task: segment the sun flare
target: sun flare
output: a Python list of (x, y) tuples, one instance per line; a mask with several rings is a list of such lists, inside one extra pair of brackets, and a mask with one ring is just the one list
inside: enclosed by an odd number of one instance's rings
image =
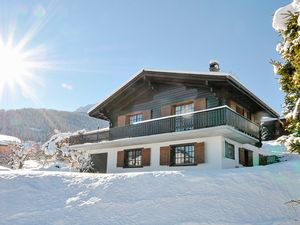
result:
[(26, 60), (23, 56), (22, 58), (22, 53), (17, 50), (17, 49), (7, 46), (0, 45), (0, 82), (4, 84), (6, 83), (10, 84), (11, 83), (16, 82), (20, 79), (22, 79), (22, 74), (27, 73), (25, 72), (29, 69), (27, 68), (26, 67)]
[(23, 97), (28, 98), (36, 102), (38, 101), (33, 84), (37, 83), (41, 84), (41, 79), (37, 75), (37, 71), (43, 69), (49, 68), (50, 63), (45, 60), (45, 48), (42, 46), (34, 47), (36, 48), (25, 49), (25, 45), (32, 39), (32, 35), (25, 35), (19, 42), (14, 44), (12, 37), (6, 42), (4, 42), (0, 35), (0, 103), (5, 93), (8, 97), (13, 97), (17, 90)]

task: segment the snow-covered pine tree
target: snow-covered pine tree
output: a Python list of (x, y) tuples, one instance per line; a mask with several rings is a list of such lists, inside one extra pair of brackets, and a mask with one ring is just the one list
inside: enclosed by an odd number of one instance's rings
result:
[(275, 14), (273, 20), (273, 26), (275, 30), (277, 30), (282, 38), (282, 41), (277, 45), (276, 49), (283, 59), (282, 61), (273, 61), (274, 68), (274, 72), (280, 76), (280, 82), (281, 88), (285, 93), (284, 113), (288, 122), (287, 128), (292, 134), (285, 138), (279, 139), (284, 142), (289, 151), (300, 153), (300, 19), (299, 15), (300, 9), (300, 0), (294, 0), (292, 3), (284, 7), (278, 9)]

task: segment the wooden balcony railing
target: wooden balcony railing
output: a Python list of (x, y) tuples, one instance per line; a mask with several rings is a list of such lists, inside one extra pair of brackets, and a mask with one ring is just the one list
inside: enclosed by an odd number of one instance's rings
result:
[(259, 139), (259, 126), (231, 109), (227, 106), (223, 106), (200, 111), (178, 115), (174, 115), (140, 122), (123, 127), (118, 127), (112, 128), (102, 131), (101, 130), (77, 135), (72, 136), (70, 139), (70, 144), (73, 145), (87, 143), (94, 143), (125, 138), (134, 137), (147, 136), (151, 135), (184, 131), (198, 129), (228, 125), (252, 137)]

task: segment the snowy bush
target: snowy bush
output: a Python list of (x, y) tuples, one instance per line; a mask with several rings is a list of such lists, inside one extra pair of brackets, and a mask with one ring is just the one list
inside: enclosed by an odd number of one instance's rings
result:
[(300, 82), (300, 19), (299, 15), (300, 9), (300, 0), (294, 0), (292, 3), (284, 7), (278, 9), (275, 14), (273, 20), (273, 28), (278, 31), (282, 38), (282, 41), (277, 45), (276, 49), (281, 56), (284, 62), (274, 61), (273, 60), (274, 70), (280, 77), (280, 82), (281, 88), (285, 93), (285, 103), (284, 105), (285, 109), (284, 113), (288, 123), (287, 129), (292, 133), (290, 136), (281, 138), (280, 141), (284, 142), (289, 151), (300, 153)]
[(70, 168), (77, 170), (81, 172), (94, 172), (93, 165), (94, 167), (94, 165), (91, 158), (89, 154), (79, 151), (73, 150), (71, 149), (69, 144), (69, 140), (71, 136), (79, 133), (86, 132), (84, 131), (79, 131), (73, 134), (74, 133), (60, 133), (56, 130), (56, 134), (51, 137), (46, 143), (42, 145), (42, 149), (45, 153), (47, 156), (48, 160), (52, 161), (65, 162), (69, 165)]
[(0, 160), (1, 165), (8, 167), (9, 167), (12, 169), (22, 169), (25, 161), (28, 157), (28, 152), (22, 143), (12, 142), (8, 144), (8, 151), (6, 152), (1, 153)]

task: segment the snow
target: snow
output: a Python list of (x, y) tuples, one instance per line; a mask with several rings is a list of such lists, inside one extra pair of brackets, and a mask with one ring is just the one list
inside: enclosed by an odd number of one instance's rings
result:
[(92, 174), (64, 172), (42, 171), (22, 170), (0, 171), (0, 196), (1, 202), (0, 206), (1, 218), (0, 224), (6, 225), (11, 224), (17, 225), (38, 224), (48, 225), (53, 224), (173, 224), (210, 224), (219, 225), (224, 224), (228, 225), (239, 224), (265, 225), (272, 224), (299, 224), (300, 218), (300, 205), (295, 203), (286, 203), (292, 200), (300, 199), (300, 159), (298, 155), (292, 155), (288, 161), (267, 166), (209, 171), (202, 171), (198, 169), (186, 171), (179, 171), (112, 174)]
[[(287, 19), (287, 15), (290, 11), (292, 13), (299, 12), (300, 10), (300, 0), (293, 0), (293, 2), (285, 6), (278, 9), (275, 13), (273, 19), (273, 28), (278, 31), (285, 31), (287, 28), (286, 23)], [(298, 24), (300, 21), (300, 19), (298, 19)]]
[(7, 144), (12, 142), (21, 143), (21, 140), (15, 137), (6, 135), (1, 135), (0, 133), (0, 144)]
[(284, 144), (276, 142), (277, 141), (266, 141), (264, 142), (263, 143), (263, 144), (261, 148), (270, 155), (276, 155), (281, 156), (279, 155), (287, 154), (288, 152)]
[(54, 155), (58, 150), (59, 149), (62, 153), (69, 154), (69, 147), (67, 143), (65, 143), (68, 138), (73, 134), (71, 133), (57, 133), (51, 137), (47, 142), (42, 145), (42, 149), (45, 153), (47, 155)]
[(6, 167), (0, 166), (0, 171), (10, 171), (10, 169)]

